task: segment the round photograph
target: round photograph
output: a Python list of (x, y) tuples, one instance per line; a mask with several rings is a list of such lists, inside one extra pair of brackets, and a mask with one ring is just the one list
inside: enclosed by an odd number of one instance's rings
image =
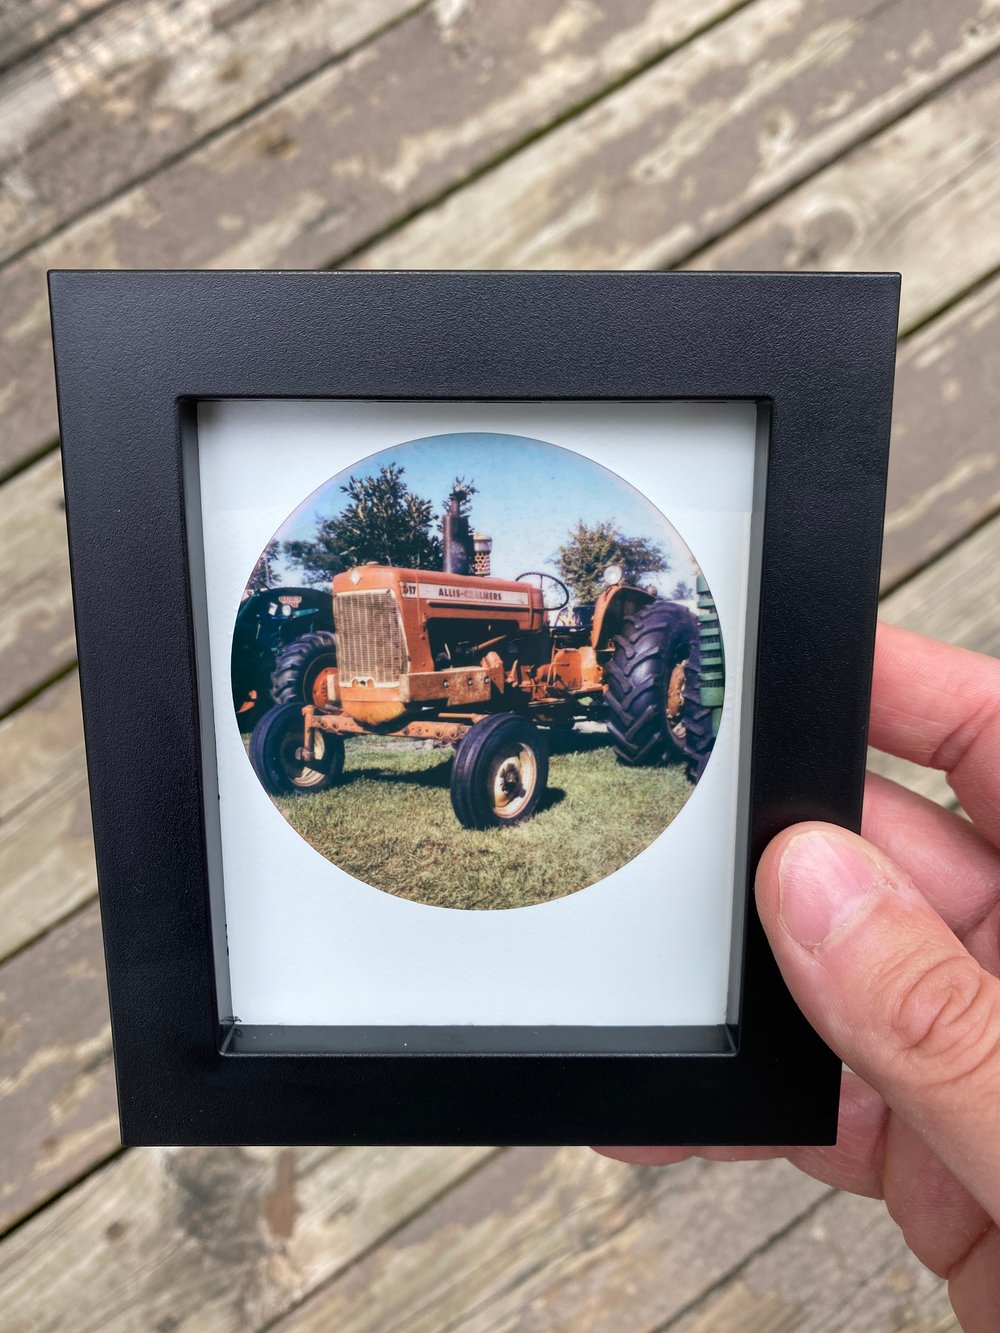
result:
[(722, 639), (712, 594), (691, 551), (663, 514), (629, 483), (589, 458), (543, 441), (493, 433), (454, 433), (409, 441), (363, 459), (310, 494), (279, 527), (251, 571), (236, 618), (232, 647), (233, 702), (254, 772), (284, 818), (315, 850), (348, 875), (387, 893), (443, 909), (518, 909), (563, 897), (606, 879), (663, 834), (690, 796), (710, 759), (725, 690)]

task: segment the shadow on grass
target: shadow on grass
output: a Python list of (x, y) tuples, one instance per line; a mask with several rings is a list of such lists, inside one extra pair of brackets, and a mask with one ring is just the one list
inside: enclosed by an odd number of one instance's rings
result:
[[(360, 781), (368, 779), (382, 783), (401, 784), (430, 789), (449, 789), (452, 765), (451, 759), (430, 769), (400, 772), (374, 766), (345, 771), (336, 786), (340, 788), (348, 787)], [(541, 813), (561, 803), (567, 794), (562, 788), (548, 786), (541, 799), (537, 813)]]
[(571, 754), (590, 753), (611, 748), (611, 738), (607, 733), (597, 732), (577, 732), (573, 730), (552, 730), (547, 733), (550, 754), (554, 756)]
[(561, 803), (566, 797), (566, 792), (560, 788), (547, 787), (539, 803), (536, 814), (540, 814), (548, 810)]
[(383, 767), (376, 764), (345, 770), (337, 784), (338, 787), (345, 787), (360, 781), (369, 779), (380, 782), (402, 784), (434, 789), (447, 789), (450, 784), (452, 761), (451, 757), (431, 768), (411, 770), (395, 770)]

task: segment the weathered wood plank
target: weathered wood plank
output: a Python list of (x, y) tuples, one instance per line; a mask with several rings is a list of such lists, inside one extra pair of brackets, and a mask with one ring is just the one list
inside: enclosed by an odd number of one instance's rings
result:
[(906, 1248), (898, 1229), (879, 1202), (842, 1194), (834, 1195), (688, 1313), (663, 1327), (679, 1333), (880, 1333), (940, 1333), (959, 1328), (948, 1299), (946, 1284), (924, 1268)]
[(75, 674), (57, 683), (0, 723), (0, 959), (13, 952), (95, 895), (96, 881), (82, 731), (78, 681)]
[(693, 267), (715, 269), (823, 269), (900, 270), (903, 276), (900, 318), (901, 332), (912, 328), (946, 305), (954, 295), (1000, 267), (1000, 228), (982, 223), (1000, 214), (1000, 136), (996, 130), (1000, 109), (1000, 62), (995, 59), (870, 142), (858, 148), (693, 260)]
[(0, 1233), (117, 1149), (119, 1138), (99, 917), (96, 904), (0, 968), (0, 1135), (5, 1150), (0, 1154)]
[(121, 1156), (27, 1222), (0, 1246), (0, 1299), (9, 1333), (162, 1330), (229, 1330), (244, 1333), (268, 1323), (488, 1159), (493, 1149), (252, 1149), (133, 1150)]
[(419, 5), (419, 0), (302, 0), (234, 5), (232, 0), (131, 0), (99, 14), (9, 73), (0, 85), (0, 178), (12, 182), (0, 195), (0, 262), (146, 175), (199, 140), (278, 95)]
[(0, 445), (0, 474), (37, 451), (56, 434), (43, 274), (51, 267), (316, 267), (328, 263), (510, 149), (534, 132), (747, 0), (596, 0), (569, 5), (562, 0), (508, 0), (501, 6), (449, 2), (430, 5), (289, 93), (24, 256), (0, 273), (0, 305), (6, 314), (0, 334), (0, 406), (6, 422)]
[(643, 268), (675, 266), (751, 213), (823, 167), (862, 137), (871, 135), (949, 79), (998, 47), (1000, 6), (995, 0), (943, 6), (931, 0), (761, 0), (493, 171), (353, 258), (352, 265), (376, 268), (418, 267)]
[(375, 1333), (404, 1328), (410, 1333), (455, 1333), (459, 1330), (516, 1330), (527, 1333), (564, 1329), (579, 1333), (615, 1333), (623, 1328), (654, 1329), (715, 1283), (752, 1248), (765, 1243), (828, 1191), (782, 1162), (743, 1164), (725, 1171), (695, 1160), (668, 1171), (627, 1167), (578, 1149), (514, 1150), (457, 1189), (316, 1295), (280, 1325), (283, 1333)]
[[(0, 338), (0, 398), (7, 424), (0, 460), (6, 469), (55, 434), (43, 271), (58, 266), (312, 266), (326, 263), (483, 164), (612, 76), (634, 46), (651, 47), (622, 27), (621, 6), (567, 10), (555, 0), (517, 0), (515, 4), (461, 10), (447, 40), (419, 30), (437, 21), (425, 10), (356, 54), (13, 264), (0, 277), (0, 298), (8, 314)], [(731, 224), (994, 47), (998, 39), (997, 0), (959, 0), (945, 8), (924, 0), (760, 0), (544, 139), (357, 261), (365, 265), (396, 266), (400, 254), (417, 267), (468, 263), (646, 265), (673, 217), (681, 253)], [(720, 0), (701, 0), (682, 9), (661, 0), (661, 46), (667, 47), (723, 8)], [(530, 237), (530, 254), (510, 245), (496, 255), (492, 236), (505, 237), (513, 224)], [(785, 104), (795, 106), (796, 130), (786, 148), (782, 117)], [(572, 241), (582, 215), (589, 239), (585, 248)], [(651, 235), (633, 233), (629, 219), (642, 214)], [(586, 228), (598, 199), (603, 231)], [(571, 11), (582, 30), (560, 37)], [(641, 208), (635, 182), (648, 186)]]
[(4, 591), (0, 616), (0, 715), (10, 710), (20, 698), (75, 660), (75, 644), (71, 606), (65, 517), (59, 456), (55, 452), (0, 487), (0, 584)]
[[(1000, 504), (1000, 450), (996, 448), (997, 382), (996, 344), (1000, 329), (1000, 279), (993, 280), (901, 344), (898, 363), (882, 584), (892, 587), (993, 513)], [(73, 662), (74, 650), (59, 467), (55, 455), (43, 459), (0, 490), (0, 576), (8, 593), (0, 605), (0, 711)]]
[[(994, 519), (882, 601), (881, 616), (891, 623), (994, 656), (1000, 656), (1000, 588), (996, 572), (1000, 565), (1000, 518)], [(872, 751), (868, 767), (946, 805), (954, 805), (955, 797), (942, 774)]]
[(894, 587), (1000, 508), (1000, 453), (997, 424), (1000, 396), (997, 348), (1000, 344), (1000, 279), (995, 279), (901, 344), (898, 357), (882, 571), (883, 587)]
[(7, 69), (27, 53), (52, 40), (93, 13), (110, 8), (118, 0), (9, 0), (0, 7), (0, 69)]

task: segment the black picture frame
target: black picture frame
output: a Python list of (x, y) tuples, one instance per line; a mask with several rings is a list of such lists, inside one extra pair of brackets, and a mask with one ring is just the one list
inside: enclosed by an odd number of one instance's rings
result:
[(814, 818), (859, 828), (889, 439), (899, 278), (891, 274), (55, 272), (49, 278), (79, 660), (123, 1142), (127, 1144), (828, 1143), (835, 1140), (840, 1064), (800, 1015), (783, 984), (752, 906), (734, 957), (743, 974), (737, 1020), (720, 1029), (546, 1029), (501, 1030), (396, 1031), (397, 1050), (366, 1029), (340, 1030), (333, 1050), (309, 1030), (269, 1034), (220, 1019), (215, 976), (222, 939), (210, 909), (213, 792), (203, 757), (204, 698), (198, 672), (198, 611), (191, 579), (184, 454), (195, 402), (223, 398), (547, 401), (750, 400), (769, 413), (769, 430), (748, 783), (747, 875), (736, 887), (739, 906), (752, 904), (752, 870), (770, 837), (793, 822)]

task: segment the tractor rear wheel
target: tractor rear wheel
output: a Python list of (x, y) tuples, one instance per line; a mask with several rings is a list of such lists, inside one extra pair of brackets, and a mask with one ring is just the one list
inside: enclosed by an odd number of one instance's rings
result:
[(450, 787), (453, 809), (460, 823), (466, 828), (481, 829), (514, 825), (532, 816), (536, 811), (548, 781), (548, 751), (543, 736), (529, 721), (511, 714), (498, 714), (476, 722), (461, 741), (454, 759)]
[(291, 702), (321, 706), (328, 702), (327, 697), (315, 698), (314, 693), (323, 672), (337, 665), (335, 634), (328, 631), (313, 631), (291, 642), (277, 653), (271, 678), (271, 696), (276, 704)]
[(316, 629), (309, 635), (304, 635), (288, 644), (275, 656), (275, 668), (271, 674), (271, 696), (277, 704), (325, 704), (328, 698), (317, 698), (312, 695), (324, 671), (337, 666), (337, 640), (327, 629)]
[(687, 731), (690, 701), (698, 682), (700, 649), (697, 618), (683, 606), (660, 600), (649, 603), (626, 622), (623, 632), (615, 638), (615, 652), (609, 669), (606, 698), (608, 726), (618, 762), (632, 766), (660, 765), (690, 760)]
[(314, 729), (312, 740), (314, 753), (310, 761), (297, 757), (304, 740), (303, 708), (299, 702), (280, 704), (266, 713), (256, 726), (251, 736), (249, 754), (254, 771), (267, 792), (273, 796), (286, 796), (304, 792), (315, 792), (327, 789), (339, 780), (344, 768), (344, 743), (342, 737)]
[(266, 670), (259, 671), (256, 677), (245, 671), (236, 671), (235, 662), (232, 681), (234, 706), (240, 731), (244, 733), (251, 732), (265, 712), (273, 705), (270, 690), (271, 681)]

